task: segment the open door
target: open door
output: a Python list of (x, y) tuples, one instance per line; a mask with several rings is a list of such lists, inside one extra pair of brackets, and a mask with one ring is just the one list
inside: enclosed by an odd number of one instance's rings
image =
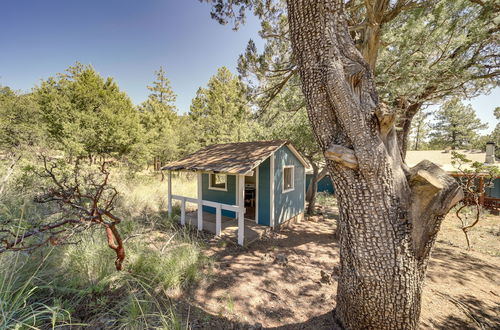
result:
[(256, 220), (255, 213), (256, 215), (257, 199), (257, 192), (256, 175), (256, 171), (253, 171), (253, 176), (245, 176), (245, 201), (244, 206), (246, 210), (245, 215), (246, 219)]

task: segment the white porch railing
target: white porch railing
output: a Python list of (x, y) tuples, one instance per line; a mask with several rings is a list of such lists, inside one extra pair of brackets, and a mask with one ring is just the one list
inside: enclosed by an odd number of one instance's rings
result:
[(184, 196), (174, 195), (172, 193), (171, 181), (172, 182), (171, 174), (169, 171), (168, 191), (169, 195), (168, 202), (168, 212), (171, 217), (172, 211), (172, 199), (180, 200), (181, 204), (181, 224), (185, 226), (186, 220), (186, 202), (198, 204), (197, 225), (197, 230), (203, 230), (203, 206), (215, 207), (216, 211), (216, 228), (215, 232), (216, 236), (220, 236), (222, 229), (221, 219), (222, 217), (222, 210), (234, 211), (238, 216), (238, 245), (244, 245), (244, 215), (245, 211), (244, 204), (244, 175), (238, 175), (238, 184), (237, 195), (238, 205), (232, 205), (214, 202), (201, 199), (201, 172), (198, 173), (198, 198), (193, 198)]
[[(216, 209), (216, 236), (220, 236), (222, 228), (221, 222), (222, 216), (222, 210), (226, 210), (235, 212), (238, 216), (238, 243), (242, 245), (243, 242), (240, 243), (240, 232), (243, 233), (244, 229), (243, 222), (239, 220), (244, 218), (245, 208), (242, 209), (236, 205), (232, 205), (220, 203), (204, 200), (202, 200), (202, 206), (207, 206), (212, 207)], [(198, 204), (198, 199), (182, 196), (176, 195), (172, 195), (172, 199), (179, 200), (181, 203), (181, 215), (180, 220), (182, 225), (185, 225), (186, 221), (186, 202)], [(198, 226), (198, 230), (203, 230), (203, 212), (198, 212), (197, 222)], [(241, 213), (244, 216), (240, 216)]]

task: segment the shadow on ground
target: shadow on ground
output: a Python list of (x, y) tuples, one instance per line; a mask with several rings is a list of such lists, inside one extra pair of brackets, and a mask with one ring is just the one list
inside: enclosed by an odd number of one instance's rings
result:
[[(339, 262), (335, 220), (329, 217), (317, 222), (307, 221), (274, 233), (266, 239), (257, 242), (246, 249), (230, 243), (212, 241), (207, 250), (215, 261), (211, 277), (190, 290), (182, 300), (184, 304), (183, 316), (190, 311), (193, 328), (210, 329), (258, 329), (261, 325), (270, 329), (333, 329), (334, 324), (331, 312), (335, 307), (336, 282), (324, 283), (320, 274), (321, 270), (329, 273)], [(421, 328), (454, 329), (481, 329), (495, 328), (500, 322), (499, 296), (496, 292), (498, 273), (498, 258), (472, 253), (437, 242), (431, 258), (424, 290)]]

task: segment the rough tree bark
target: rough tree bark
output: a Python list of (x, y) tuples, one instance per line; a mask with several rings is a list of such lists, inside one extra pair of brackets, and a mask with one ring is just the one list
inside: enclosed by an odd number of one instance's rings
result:
[(423, 281), (430, 252), (442, 219), (452, 206), (462, 198), (462, 192), (456, 181), (431, 162), (424, 161), (410, 170), (403, 162), (395, 128), (395, 111), (379, 103), (370, 68), (354, 45), (347, 29), (342, 0), (287, 0), (293, 54), (297, 61), (309, 117), (317, 140), (327, 159), (327, 166), (336, 188), (340, 211), (340, 272), (335, 317), (340, 327), (348, 329), (416, 329), (418, 324)]

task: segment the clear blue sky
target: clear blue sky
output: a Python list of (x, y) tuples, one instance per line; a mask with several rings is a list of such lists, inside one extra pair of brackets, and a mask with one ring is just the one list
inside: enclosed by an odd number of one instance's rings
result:
[[(235, 72), (238, 55), (244, 51), (248, 40), (252, 38), (260, 44), (258, 35), (259, 23), (252, 18), (236, 32), (229, 26), (222, 26), (210, 18), (210, 6), (197, 0), (2, 0), (0, 7), (0, 84), (27, 91), (44, 79), (64, 70), (77, 61), (86, 64), (91, 64), (104, 76), (114, 77), (123, 91), (128, 93), (136, 105), (145, 100), (148, 93), (146, 87), (154, 78), (154, 71), (164, 65), (174, 90), (178, 95), (177, 106), (181, 112), (187, 111), (198, 87), (203, 86), (219, 67), (225, 65)], [(471, 102), (481, 119), (490, 125), (489, 132), (497, 124), (492, 112), (495, 106), (500, 106), (500, 89), (496, 88), (495, 93), (475, 99)]]
[(238, 55), (243, 52), (249, 39), (258, 37), (259, 24), (256, 19), (252, 19), (236, 33), (230, 26), (222, 26), (210, 18), (210, 6), (196, 0), (2, 0), (0, 7), (0, 84), (26, 91), (44, 79), (64, 70), (76, 61), (91, 65), (104, 76), (113, 76), (122, 90), (128, 93), (136, 105), (145, 100), (148, 94), (146, 87), (154, 78), (154, 71), (164, 64), (174, 90), (178, 95), (178, 107), (182, 112), (187, 111), (198, 87), (204, 86), (218, 68), (225, 65), (235, 72)]

